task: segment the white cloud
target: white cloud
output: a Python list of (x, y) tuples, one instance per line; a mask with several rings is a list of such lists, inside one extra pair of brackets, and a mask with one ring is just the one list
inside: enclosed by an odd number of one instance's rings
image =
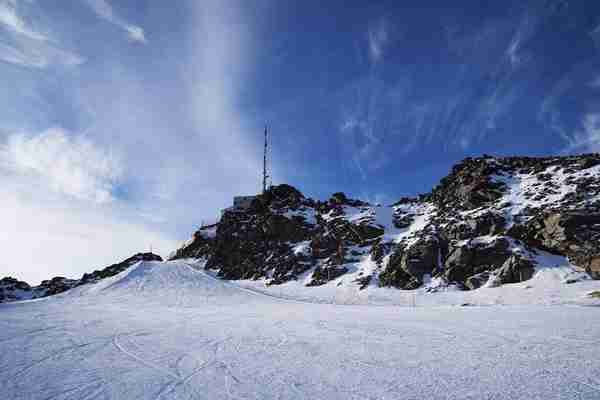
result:
[(19, 49), (15, 47), (1, 43), (0, 44), (0, 60), (9, 63), (32, 68), (45, 68), (48, 64), (46, 59), (24, 49)]
[(3, 250), (0, 266), (0, 277), (10, 275), (34, 284), (57, 275), (78, 278), (84, 273), (107, 266), (126, 258), (139, 251), (148, 251), (151, 245), (155, 253), (166, 256), (177, 246), (179, 242), (139, 216), (138, 208), (112, 196), (116, 182), (122, 176), (123, 166), (121, 162), (97, 144), (80, 135), (74, 136), (60, 129), (50, 129), (36, 135), (12, 134), (0, 150), (0, 219), (2, 226), (0, 233), (0, 246)]
[(178, 242), (165, 235), (138, 223), (127, 222), (117, 210), (110, 208), (90, 207), (88, 203), (61, 200), (46, 195), (41, 191), (26, 185), (10, 185), (11, 180), (3, 176), (3, 184), (0, 190), (0, 218), (2, 225), (0, 232), (0, 246), (2, 250), (2, 258), (0, 262), (0, 276), (14, 276), (35, 285), (42, 280), (58, 275), (74, 278), (79, 278), (84, 273), (107, 266), (124, 259), (139, 251), (148, 251), (151, 245), (154, 252), (166, 257), (177, 246)]
[(25, 67), (41, 69), (46, 68), (51, 65), (61, 65), (69, 67), (82, 64), (86, 60), (77, 54), (61, 48), (57, 41), (39, 32), (30, 26), (20, 14), (19, 4), (18, 0), (0, 0), (0, 25), (5, 28), (6, 33), (0, 37), (0, 60), (9, 63)]
[(105, 20), (126, 31), (130, 40), (143, 43), (147, 42), (144, 31), (141, 27), (129, 23), (114, 13), (112, 5), (105, 0), (85, 0), (97, 15)]
[[(262, 125), (254, 126), (249, 120), (249, 116), (239, 109), (238, 103), (256, 60), (256, 48), (253, 42), (254, 33), (251, 22), (241, 12), (242, 7), (237, 2), (224, 2), (211, 0), (198, 3), (195, 13), (195, 22), (190, 43), (186, 88), (190, 99), (188, 113), (192, 118), (196, 129), (197, 139), (212, 149), (205, 152), (207, 168), (218, 166), (230, 182), (235, 182), (241, 190), (251, 190), (254, 186), (254, 178), (260, 170), (260, 148), (252, 139), (261, 137)], [(221, 182), (215, 182), (216, 186), (221, 186)]]
[(4, 0), (0, 2), (0, 24), (4, 25), (7, 28), (17, 33), (25, 36), (31, 39), (43, 41), (48, 39), (46, 36), (28, 27), (25, 21), (17, 12), (17, 0)]
[(507, 55), (513, 68), (517, 68), (521, 62), (521, 58), (518, 53), (521, 40), (520, 33), (521, 32), (517, 32), (517, 34), (513, 38), (506, 52)]
[(83, 64), (86, 60), (79, 55), (59, 48), (52, 45), (47, 42), (32, 43), (32, 41), (22, 40), (16, 40), (13, 45), (6, 44), (0, 42), (0, 60), (9, 63), (29, 68), (44, 69), (52, 65), (61, 65), (67, 67), (71, 67)]
[(518, 26), (513, 36), (505, 53), (513, 69), (520, 67), (531, 59), (531, 54), (523, 50), (523, 46), (530, 40), (533, 38), (537, 31), (540, 23), (540, 17), (534, 13), (526, 12), (521, 18)]
[(389, 101), (402, 90), (397, 87), (386, 87), (383, 81), (375, 78), (366, 78), (346, 88), (341, 98), (341, 119), (339, 129), (341, 144), (344, 151), (351, 159), (364, 180), (368, 173), (377, 170), (389, 161), (388, 153), (383, 148), (385, 135), (390, 132), (390, 127), (393, 123), (394, 116), (389, 114)]
[[(188, 25), (182, 26), (183, 46), (165, 46), (164, 57), (154, 60), (152, 79), (139, 72), (139, 65), (126, 59), (107, 60), (80, 70), (78, 84), (66, 82), (61, 96), (42, 92), (35, 105), (59, 122), (65, 117), (69, 126), (81, 124), (85, 136), (59, 130), (55, 133), (35, 130), (37, 134), (11, 135), (4, 143), (0, 160), (0, 219), (5, 230), (0, 236), (0, 247), (8, 250), (0, 262), (0, 275), (13, 274), (26, 279), (45, 279), (54, 275), (80, 276), (84, 272), (115, 262), (152, 245), (166, 255), (192, 232), (201, 220), (213, 220), (235, 195), (258, 193), (260, 186), (262, 121), (240, 108), (247, 84), (251, 83), (258, 55), (252, 18), (243, 14), (244, 3), (215, 1), (194, 2)], [(26, 127), (47, 124), (47, 120), (38, 121), (28, 108), (23, 107), (23, 120), (11, 126)], [(54, 109), (54, 97), (69, 102), (66, 117), (61, 103)], [(275, 170), (275, 182), (284, 181)], [(116, 159), (107, 148), (122, 156)]]
[(573, 83), (572, 76), (567, 74), (557, 82), (554, 85), (549, 94), (542, 102), (537, 116), (537, 120), (550, 130), (558, 134), (563, 139), (569, 143), (571, 137), (569, 132), (571, 129), (566, 126), (562, 119), (562, 107), (560, 107), (560, 100), (567, 92), (573, 88)]
[(371, 24), (368, 30), (367, 35), (369, 51), (369, 55), (372, 62), (376, 63), (380, 61), (384, 54), (385, 47), (386, 47), (389, 41), (389, 31), (387, 22), (383, 19), (378, 21), (378, 22)]
[(572, 137), (569, 138), (569, 143), (566, 152), (600, 152), (600, 112), (593, 112), (585, 115), (582, 120), (582, 129), (574, 133)]
[(113, 200), (113, 191), (118, 180), (122, 174), (121, 162), (109, 152), (99, 148), (92, 142), (84, 136), (74, 136), (59, 128), (53, 128), (36, 135), (14, 134), (10, 136), (6, 148), (2, 154), (3, 160), (15, 171), (22, 174), (32, 174), (39, 177), (54, 189), (79, 199), (89, 200), (99, 203), (104, 203)]

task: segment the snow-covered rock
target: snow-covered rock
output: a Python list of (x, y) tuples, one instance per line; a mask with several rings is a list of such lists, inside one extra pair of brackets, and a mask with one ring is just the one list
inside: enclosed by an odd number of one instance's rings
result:
[[(326, 201), (311, 200), (289, 185), (273, 186), (265, 195), (259, 195), (247, 210), (226, 210), (218, 224), (198, 230), (190, 241), (174, 253), (172, 259), (191, 257), (206, 260), (206, 268), (217, 271), (219, 276), (228, 279), (261, 279), (270, 284), (280, 284), (296, 279), (311, 287), (329, 284), (353, 285), (363, 288), (374, 285), (411, 289), (421, 287), (430, 276), (453, 287), (471, 289), (481, 286), (494, 277), (494, 285), (532, 278), (534, 268), (545, 267), (543, 261), (522, 254), (535, 254), (541, 251), (563, 256), (565, 267), (586, 272), (593, 277), (600, 277), (600, 154), (577, 156), (540, 158), (522, 157), (497, 158), (488, 156), (466, 159), (452, 168), (451, 172), (429, 193), (413, 198), (404, 198), (390, 206), (373, 205), (363, 201), (351, 199), (339, 191)], [(521, 255), (515, 254), (516, 248), (521, 249)]]

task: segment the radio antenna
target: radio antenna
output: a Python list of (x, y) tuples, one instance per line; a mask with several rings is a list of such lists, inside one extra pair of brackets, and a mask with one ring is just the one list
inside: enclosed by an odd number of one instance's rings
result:
[(263, 185), (262, 192), (264, 194), (266, 193), (268, 186), (268, 178), (270, 178), (268, 170), (267, 160), (268, 148), (268, 127), (269, 126), (265, 125), (264, 134), (264, 143), (263, 166), (263, 177), (262, 175), (263, 180), (262, 185)]

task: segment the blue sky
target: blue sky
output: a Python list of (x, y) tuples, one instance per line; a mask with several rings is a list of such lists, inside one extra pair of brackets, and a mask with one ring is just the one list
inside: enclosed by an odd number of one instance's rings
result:
[(596, 1), (419, 1), (238, 1), (0, 0), (0, 218), (5, 224), (0, 243), (6, 254), (0, 265), (0, 275), (12, 274), (35, 282), (54, 274), (73, 276), (115, 262), (151, 245), (165, 256), (202, 221), (214, 220), (235, 194), (252, 194), (260, 188), (261, 136), (265, 120), (271, 125), (273, 183), (291, 183), (308, 195), (323, 198), (338, 190), (371, 201), (390, 203), (402, 196), (428, 191), (461, 158), (486, 153), (496, 155), (546, 155), (598, 151), (600, 146), (600, 4)]

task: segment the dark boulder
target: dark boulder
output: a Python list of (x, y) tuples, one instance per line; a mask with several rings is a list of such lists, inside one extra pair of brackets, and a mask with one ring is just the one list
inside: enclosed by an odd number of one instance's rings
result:
[(495, 211), (488, 211), (473, 217), (465, 218), (464, 220), (455, 222), (445, 225), (442, 229), (445, 236), (450, 240), (463, 240), (471, 238), (489, 235), (499, 235), (503, 233), (506, 225), (505, 219), (503, 215)]
[(50, 296), (62, 293), (76, 286), (79, 282), (78, 280), (70, 279), (63, 277), (54, 277), (53, 279), (47, 280), (42, 281), (38, 288), (44, 291), (46, 296)]
[[(280, 208), (287, 207), (295, 209), (301, 206), (301, 205), (307, 201), (302, 193), (291, 185), (283, 184), (271, 186), (265, 194), (258, 196), (259, 201), (266, 206), (270, 206), (276, 208)], [(255, 211), (261, 211), (259, 207), (255, 207)], [(262, 211), (266, 211), (265, 207)]]
[(7, 277), (0, 279), (0, 303), (21, 300), (25, 298), (29, 297), (32, 291), (32, 287), (27, 283), (23, 281), (20, 281), (12, 277)]
[(16, 289), (27, 291), (31, 290), (31, 286), (26, 282), (17, 280), (16, 278), (10, 277), (7, 277), (0, 279), (0, 287), (6, 288), (10, 288), (11, 290)]
[(426, 274), (433, 275), (441, 267), (440, 263), (443, 258), (443, 246), (440, 242), (439, 238), (432, 235), (425, 234), (416, 241), (408, 246), (402, 244), (398, 245), (396, 249), (391, 255), (388, 263), (385, 269), (380, 276), (380, 282), (381, 286), (392, 286), (404, 289), (415, 289), (421, 285)]
[(519, 254), (512, 254), (496, 272), (494, 273), (501, 284), (516, 283), (531, 279), (535, 271), (535, 262)]
[(359, 284), (359, 290), (363, 290), (367, 288), (371, 282), (373, 278), (373, 275), (365, 275), (360, 277), (355, 280), (355, 283)]
[(593, 277), (598, 278), (600, 274), (600, 213), (595, 213), (580, 211), (550, 211), (538, 215), (525, 225), (517, 226), (511, 230), (510, 234), (522, 240), (530, 246), (544, 249), (555, 254), (562, 254), (568, 256), (571, 262), (585, 270)]
[(348, 198), (343, 192), (337, 192), (333, 194), (329, 200), (330, 205), (335, 205), (339, 206), (344, 205), (355, 207), (369, 206), (369, 203), (360, 200)]
[(471, 276), (466, 279), (464, 285), (467, 289), (472, 290), (477, 289), (484, 285), (489, 281), (491, 274), (489, 271), (485, 271)]
[(328, 264), (330, 265), (316, 267), (312, 274), (311, 281), (306, 286), (319, 286), (324, 284), (339, 277), (347, 272), (348, 270), (346, 267), (338, 265), (332, 264)]
[(460, 246), (452, 249), (445, 263), (444, 274), (445, 278), (450, 282), (463, 283), (469, 277), (485, 271), (491, 271), (498, 268), (510, 257), (511, 253), (509, 249), (510, 241), (503, 237), (499, 237), (489, 241), (485, 241), (477, 239), (471, 240)]

